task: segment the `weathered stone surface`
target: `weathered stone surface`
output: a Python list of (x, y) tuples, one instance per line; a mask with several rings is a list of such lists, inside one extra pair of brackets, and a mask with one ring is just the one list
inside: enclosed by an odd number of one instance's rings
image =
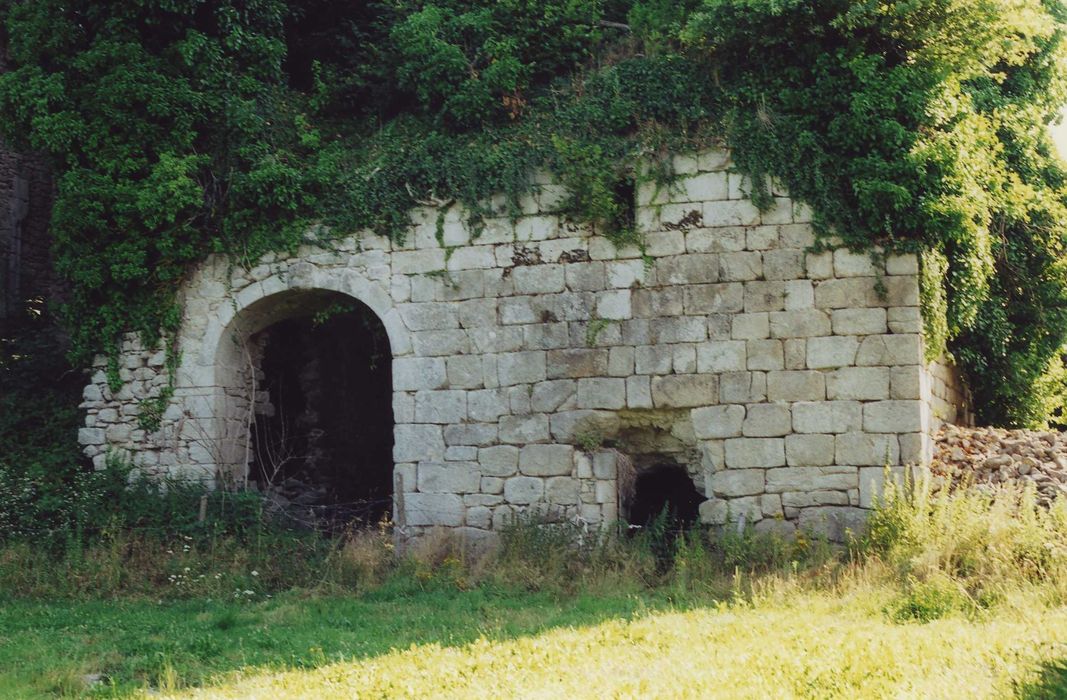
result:
[[(558, 209), (568, 192), (538, 172), (535, 192), (520, 198), (518, 218), (511, 221), (501, 196), (487, 202), (493, 211), (479, 237), (465, 223), (470, 212), (456, 205), (444, 213), (441, 246), (436, 208), (418, 207), (404, 244), (377, 236), (339, 237), (327, 251), (308, 242), (293, 254), (269, 255), (236, 273), (215, 260), (191, 271), (181, 295), (186, 323), (177, 339), (184, 356), (160, 430), (148, 434), (137, 425), (141, 401), (166, 387), (165, 355), (126, 338), (119, 364), (124, 387), (112, 395), (101, 358), (83, 397), (86, 420), (80, 436), (86, 456), (102, 467), (111, 449), (124, 450), (144, 473), (222, 473), (243, 468), (240, 454), (221, 466), (211, 444), (235, 444), (247, 432), (249, 405), (264, 415), (275, 409), (269, 390), (246, 394), (250, 378), (232, 344), (246, 328), (269, 328), (272, 322), (299, 312), (303, 290), (350, 295), (370, 308), (386, 328), (392, 360), (392, 408), (396, 484), (403, 494), (398, 521), (415, 529), (441, 523), (482, 537), (528, 506), (598, 524), (619, 516), (615, 453), (606, 449), (579, 454), (570, 444), (618, 444), (644, 459), (656, 453), (685, 465), (699, 490), (716, 496), (700, 506), (703, 520), (719, 524), (742, 519), (763, 531), (792, 533), (797, 522), (814, 523), (821, 512), (847, 519), (852, 507), (871, 505), (875, 489), (858, 478), (858, 468), (873, 481), (884, 461), (926, 463), (941, 421), (967, 420), (966, 393), (942, 364), (924, 365), (915, 255), (878, 257), (842, 249), (813, 253), (812, 210), (794, 203), (772, 182), (773, 205), (761, 213), (746, 199), (743, 175), (727, 172), (728, 154), (677, 157), (676, 170), (686, 176), (673, 188), (639, 187), (636, 221), (646, 246), (616, 245), (585, 224), (563, 220)], [(1037, 465), (1015, 459), (988, 472), (1004, 480), (1045, 473), (1046, 455), (1027, 454)], [(260, 348), (252, 350), (252, 372), (258, 371)]]
[(725, 442), (725, 465), (730, 469), (762, 468), (783, 466), (785, 462), (784, 440), (780, 438), (743, 438), (729, 438)]
[(823, 434), (795, 434), (786, 436), (785, 440), (786, 460), (788, 466), (826, 466), (834, 464), (835, 456), (835, 439), (833, 435)]
[(800, 511), (798, 526), (801, 529), (835, 542), (844, 542), (851, 536), (859, 536), (864, 531), (866, 520), (866, 511), (859, 508), (826, 506), (824, 507), (806, 508)]
[(888, 367), (844, 367), (827, 374), (827, 400), (883, 400), (889, 397), (890, 372)]
[(519, 456), (519, 470), (523, 475), (532, 476), (548, 476), (569, 475), (573, 468), (573, 447), (569, 445), (541, 444), (522, 446)]
[(872, 434), (860, 432), (849, 432), (836, 435), (835, 452), (835, 461), (840, 465), (874, 466), (893, 465), (899, 463), (899, 445), (896, 435)]
[(747, 437), (770, 437), (783, 436), (791, 432), (791, 425), (792, 419), (789, 405), (779, 404), (760, 403), (748, 405), (743, 425), (743, 435)]
[(696, 375), (674, 375), (659, 377), (652, 377), (651, 382), (651, 391), (654, 406), (661, 408), (689, 408), (718, 403), (718, 378), (713, 375)]
[(745, 407), (738, 405), (723, 405), (721, 406), (712, 406), (693, 409), (691, 414), (693, 426), (696, 437), (706, 439), (736, 437), (741, 435), (742, 424), (745, 419)]
[(817, 401), (797, 402), (792, 405), (793, 421), (793, 430), (799, 433), (839, 433), (859, 431), (862, 427), (862, 413), (861, 404), (857, 401), (838, 401)]
[(445, 463), (423, 462), (418, 465), (418, 490), (423, 493), (470, 493), (479, 492), (481, 476), (476, 464), (468, 463)]
[(764, 479), (764, 469), (728, 469), (713, 473), (711, 481), (712, 491), (718, 497), (735, 497), (762, 494), (765, 488)]
[(767, 398), (772, 401), (798, 401), (821, 400), (825, 399), (825, 379), (823, 374), (817, 371), (773, 371), (767, 373)]

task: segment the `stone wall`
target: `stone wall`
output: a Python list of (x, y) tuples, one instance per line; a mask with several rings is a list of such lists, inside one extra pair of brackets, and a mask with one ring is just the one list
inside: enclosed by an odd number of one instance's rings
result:
[(293, 256), (269, 255), (250, 269), (231, 269), (223, 259), (209, 259), (191, 276), (183, 293), (185, 313), (175, 394), (157, 431), (137, 427), (138, 401), (163, 387), (162, 356), (129, 341), (123, 352), (123, 389), (113, 396), (98, 369), (86, 391), (87, 422), (80, 438), (98, 465), (108, 450), (126, 451), (145, 472), (241, 479), (244, 471), (252, 392), (247, 337), (281, 319), (305, 312), (316, 294), (328, 291), (357, 298), (378, 315), (387, 330), (393, 354), (396, 522), (409, 531), (436, 524), (490, 532), (516, 511), (536, 505), (597, 524), (620, 517), (617, 454), (640, 468), (664, 462), (683, 464), (708, 500), (700, 507), (703, 520), (717, 525), (741, 518), (761, 529), (792, 532), (799, 524), (838, 537), (861, 522), (881, 483), (885, 465), (924, 464), (930, 453), (931, 375), (923, 362), (916, 259), (912, 255), (875, 257), (842, 249), (815, 253), (809, 212), (782, 196), (763, 214), (745, 198), (743, 179), (730, 171), (728, 153), (675, 158), (682, 179), (669, 190), (645, 186), (637, 193), (636, 218), (648, 248), (618, 247), (586, 226), (568, 222), (555, 211), (564, 191), (543, 177), (515, 222), (501, 215), (474, 238), (457, 207), (446, 210), (441, 241), (436, 209), (416, 209), (407, 241), (400, 245), (365, 232), (321, 247), (308, 243)]

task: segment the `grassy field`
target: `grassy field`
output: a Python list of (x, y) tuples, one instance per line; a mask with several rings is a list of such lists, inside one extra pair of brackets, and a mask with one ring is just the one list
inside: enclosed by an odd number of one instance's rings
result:
[[(1036, 600), (998, 606), (996, 613), (973, 618), (953, 614), (927, 623), (895, 621), (890, 613), (894, 592), (860, 584), (838, 594), (804, 592), (783, 582), (750, 602), (673, 601), (662, 594), (568, 597), (485, 590), (382, 591), (364, 598), (285, 595), (257, 602), (9, 602), (0, 611), (0, 698), (21, 698), (89, 695), (104, 697), (154, 696), (226, 698), (341, 697), (740, 698), (908, 698), (1062, 697), (1064, 673), (1058, 662), (1067, 657), (1067, 607), (1045, 607)], [(96, 673), (104, 679), (94, 686), (87, 680)]]
[(676, 541), (634, 538), (583, 539), (577, 531), (531, 521), (504, 532), (500, 546), (489, 558), (471, 559), (447, 531), (421, 539), (398, 555), (387, 532), (364, 532), (310, 549), (293, 540), (178, 539), (174, 544), (127, 533), (51, 553), (19, 543), (0, 548), (0, 698), (76, 697), (273, 698), (509, 698), (1067, 698), (1067, 499), (1048, 509), (1035, 505), (1032, 491), (1005, 491), (993, 498), (976, 493), (932, 494), (923, 488), (884, 504), (871, 515), (866, 536), (839, 550), (802, 536), (790, 541), (704, 532)]

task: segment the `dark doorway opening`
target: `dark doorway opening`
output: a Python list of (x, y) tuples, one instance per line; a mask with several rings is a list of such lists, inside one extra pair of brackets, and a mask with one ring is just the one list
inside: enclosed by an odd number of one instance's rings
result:
[(697, 524), (699, 516), (698, 507), (706, 499), (699, 492), (684, 467), (676, 464), (658, 464), (639, 472), (636, 476), (628, 510), (628, 520), (631, 525), (647, 527), (662, 520), (662, 526), (668, 531), (686, 530)]
[(327, 530), (373, 524), (392, 514), (393, 426), (390, 348), (384, 327), (370, 308), (343, 297), (318, 304), (314, 313), (279, 321), (254, 336), (251, 345), (258, 355), (255, 416), (251, 434), (253, 449), (249, 475), (269, 497), (275, 509), (298, 525)]

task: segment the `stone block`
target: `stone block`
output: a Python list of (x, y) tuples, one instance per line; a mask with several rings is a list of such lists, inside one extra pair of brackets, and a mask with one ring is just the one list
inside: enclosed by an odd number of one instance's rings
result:
[(846, 542), (850, 536), (860, 536), (866, 527), (867, 512), (863, 509), (850, 507), (826, 506), (802, 509), (799, 516), (798, 525), (800, 529), (833, 542)]
[(446, 445), (465, 445), (484, 446), (496, 443), (498, 436), (497, 426), (492, 424), (476, 423), (449, 425), (445, 426), (443, 432)]
[(478, 448), (474, 446), (451, 446), (446, 448), (445, 455), (446, 462), (477, 462)]
[(561, 380), (550, 380), (534, 384), (530, 397), (531, 407), (533, 411), (541, 413), (550, 413), (559, 410), (566, 410), (574, 408), (576, 404), (577, 383), (573, 380), (565, 379)]
[(447, 385), (446, 361), (439, 357), (419, 357), (417, 358), (395, 358), (392, 363), (393, 388), (397, 391), (425, 390), (442, 388)]
[(883, 279), (884, 294), (879, 294), (879, 304), (891, 307), (896, 306), (905, 307), (919, 305), (919, 288), (917, 276), (894, 276)]
[(760, 223), (760, 211), (750, 200), (732, 200), (725, 201), (706, 202), (703, 206), (703, 213), (702, 220), (704, 226), (712, 227), (721, 226), (752, 226)]
[(718, 403), (718, 378), (713, 375), (671, 375), (653, 377), (651, 381), (651, 390), (654, 406), (658, 408), (687, 408), (710, 405)]
[(782, 340), (768, 339), (766, 340), (747, 340), (747, 369), (752, 370), (781, 370), (785, 367)]
[(855, 467), (827, 466), (798, 466), (794, 467), (784, 467), (768, 470), (766, 476), (766, 490), (770, 493), (797, 492), (811, 492), (823, 490), (845, 490), (857, 487), (858, 471)]
[(575, 505), (579, 503), (579, 487), (580, 483), (577, 479), (567, 476), (558, 476), (546, 479), (545, 490), (545, 501), (550, 504), (555, 505)]
[(526, 351), (524, 352), (503, 353), (497, 356), (498, 377), (501, 386), (509, 386), (543, 381), (546, 377), (546, 356), (544, 352), (538, 351)]
[(458, 327), (458, 318), (455, 307), (450, 304), (433, 302), (431, 303), (420, 303), (400, 304), (396, 307), (408, 329), (415, 331), (449, 329)]
[[(809, 224), (803, 223), (781, 225), (779, 228), (781, 244), (783, 248), (796, 248), (805, 249), (815, 244), (815, 237), (813, 229)], [(796, 218), (795, 207), (794, 208), (794, 220)]]
[(878, 291), (879, 278), (869, 277), (858, 277), (854, 278), (841, 278), (822, 281), (815, 287), (815, 307), (821, 309), (856, 308), (880, 306), (884, 305)]
[(720, 402), (725, 403), (734, 403), (741, 404), (757, 402), (766, 400), (766, 372), (729, 372), (720, 375)]
[(631, 295), (630, 289), (600, 292), (596, 294), (596, 307), (597, 317), (601, 319), (618, 320), (632, 318)]
[(597, 479), (606, 480), (615, 479), (617, 476), (617, 471), (618, 453), (613, 450), (605, 450), (594, 453), (593, 460), (593, 465), (594, 475)]
[(889, 399), (919, 399), (923, 397), (924, 385), (929, 383), (924, 369), (920, 366), (906, 366), (894, 367), (890, 369), (890, 388)]
[(741, 340), (731, 340), (729, 341), (708, 341), (697, 346), (697, 370), (702, 373), (741, 371), (747, 368), (746, 342)]
[(873, 335), (864, 337), (857, 354), (856, 364), (860, 366), (885, 366), (916, 365), (921, 364), (922, 348), (921, 337), (917, 334), (894, 334), (890, 335)]
[(707, 525), (722, 525), (727, 523), (729, 515), (729, 501), (720, 499), (712, 499), (703, 502), (699, 505), (698, 510), (699, 518), (701, 523)]
[(553, 264), (518, 266), (513, 268), (511, 275), (515, 286), (516, 294), (541, 294), (562, 292), (565, 288), (565, 270), (563, 265)]
[(405, 251), (393, 251), (390, 260), (393, 273), (406, 275), (426, 273), (445, 269), (445, 251), (441, 248), (428, 248), (428, 249)]
[(524, 444), (548, 441), (549, 437), (549, 425), (548, 416), (541, 414), (533, 414), (522, 416), (503, 416), (499, 423), (499, 438), (503, 443), (516, 444)]
[(794, 403), (792, 407), (793, 419), (793, 430), (799, 433), (840, 433), (858, 431), (862, 428), (862, 413), (861, 404), (857, 401), (802, 401)]
[(679, 179), (677, 183), (679, 192), (671, 198), (676, 201), (695, 202), (727, 200), (727, 173), (720, 171), (702, 173)]
[(922, 430), (922, 402), (917, 400), (887, 400), (868, 403), (863, 405), (863, 428), (866, 432), (875, 433), (892, 433), (915, 432)]
[(761, 251), (779, 248), (779, 232), (777, 226), (757, 226), (746, 229), (746, 249), (756, 251)]
[(609, 348), (608, 367), (607, 373), (611, 376), (616, 377), (626, 377), (634, 374), (634, 358), (635, 352), (633, 347), (623, 346)]
[(767, 398), (772, 401), (817, 401), (825, 399), (825, 382), (824, 375), (817, 371), (785, 370), (767, 372)]
[(739, 283), (723, 283), (719, 284), (689, 285), (683, 288), (683, 303), (685, 314), (695, 314), (732, 313), (741, 311), (744, 307), (744, 286)]
[(805, 255), (805, 267), (807, 275), (810, 279), (817, 280), (825, 280), (833, 277), (833, 255), (831, 250), (817, 253), (810, 252)]
[(511, 476), (517, 473), (519, 454), (519, 448), (509, 445), (497, 445), (479, 448), (478, 453), (478, 461), (481, 472), (484, 476), (501, 477)]
[(819, 434), (796, 434), (786, 436), (785, 440), (786, 460), (788, 466), (826, 466), (834, 464), (835, 456), (835, 439), (833, 435)]
[(827, 398), (831, 400), (883, 400), (889, 398), (890, 380), (890, 370), (886, 367), (843, 367), (827, 374)]
[(627, 407), (632, 409), (653, 408), (650, 377), (638, 375), (625, 378), (626, 388)]
[(418, 490), (423, 493), (476, 493), (480, 488), (481, 474), (473, 463), (445, 463), (423, 462), (418, 464)]
[(783, 340), (784, 360), (784, 369), (791, 370), (806, 369), (806, 339), (802, 338), (788, 338)]
[(744, 283), (744, 309), (746, 313), (781, 311), (785, 306), (785, 283), (781, 281), (752, 281)]
[(461, 329), (445, 330), (411, 332), (412, 347), (416, 355), (426, 357), (455, 355), (468, 353), (470, 349), (470, 341), (466, 331)]
[(553, 476), (570, 475), (574, 465), (574, 449), (571, 445), (548, 444), (532, 444), (521, 447), (519, 457), (519, 472), (527, 476)]
[(805, 256), (804, 252), (798, 249), (782, 249), (778, 250), (769, 250), (763, 253), (763, 266), (764, 278), (768, 280), (795, 280), (804, 277), (804, 262)]
[(808, 338), (806, 345), (806, 363), (808, 368), (815, 369), (842, 367), (847, 367), (854, 364), (859, 344), (858, 338), (851, 336), (827, 336)]
[(874, 277), (884, 272), (883, 266), (875, 260), (869, 252), (855, 252), (842, 248), (833, 251), (834, 272), (836, 277), (840, 278), (857, 277)]
[(770, 313), (769, 317), (771, 338), (802, 338), (824, 336), (831, 334), (831, 324), (829, 315), (824, 311), (816, 309), (797, 309)]
[(880, 500), (885, 490), (887, 473), (891, 480), (899, 486), (903, 486), (905, 475), (905, 467), (893, 467), (888, 469), (884, 467), (866, 467), (859, 470), (859, 503), (860, 507), (869, 509), (875, 507)]
[(919, 271), (919, 266), (917, 254), (912, 253), (905, 253), (896, 255), (888, 255), (885, 260), (886, 266), (886, 273), (890, 275), (917, 275)]
[(785, 298), (784, 302), (785, 310), (814, 309), (814, 289), (813, 284), (810, 280), (802, 279), (800, 280), (789, 280), (784, 283), (785, 287)]
[(723, 405), (696, 408), (691, 411), (691, 419), (696, 437), (702, 439), (710, 439), (736, 437), (741, 436), (742, 424), (745, 419), (745, 407), (738, 405)]
[(725, 282), (740, 282), (760, 279), (763, 275), (762, 255), (758, 252), (746, 251), (728, 252), (719, 254), (719, 280)]
[(394, 437), (393, 460), (397, 463), (428, 461), (440, 461), (444, 459), (445, 446), (441, 426), (437, 425), (411, 424), (397, 424), (394, 429)]
[(449, 388), (454, 389), (467, 389), (480, 388), (483, 382), (482, 363), (482, 357), (471, 355), (451, 357), (446, 360), (446, 370)]
[(879, 434), (860, 432), (850, 432), (836, 435), (835, 441), (835, 460), (839, 465), (876, 466), (895, 465), (899, 463), (899, 445), (896, 435), (890, 434)]
[(736, 522), (742, 521), (748, 524), (759, 522), (763, 518), (762, 509), (761, 497), (757, 496), (746, 496), (732, 499), (728, 501), (729, 507), (729, 521)]
[(850, 501), (846, 491), (807, 491), (803, 492), (783, 492), (781, 495), (783, 506), (787, 508), (803, 508), (826, 505), (849, 505)]
[(689, 253), (684, 255), (677, 255), (657, 259), (654, 266), (656, 282), (661, 285), (685, 285), (714, 283), (719, 281), (720, 267), (720, 259), (718, 255), (714, 254)]
[(626, 407), (626, 399), (625, 380), (620, 378), (583, 378), (578, 380), (577, 393), (577, 408), (582, 409), (620, 409)]
[(438, 391), (418, 391), (415, 396), (415, 420), (419, 423), (427, 423), (448, 424), (459, 423), (467, 419), (467, 392), (459, 390), (440, 390)]
[(106, 434), (104, 429), (100, 428), (79, 428), (78, 433), (78, 443), (83, 446), (93, 446), (106, 444)]
[(783, 436), (791, 432), (792, 415), (788, 406), (781, 404), (759, 403), (748, 405), (742, 428), (743, 435), (747, 437), (776, 437)]
[(721, 227), (712, 229), (701, 228), (685, 231), (685, 242), (687, 251), (693, 253), (718, 252), (736, 252), (744, 250), (746, 244), (745, 227)]
[(762, 513), (765, 518), (783, 518), (783, 510), (780, 494), (764, 494), (760, 496), (760, 502)]
[(736, 497), (762, 494), (764, 490), (764, 469), (728, 469), (714, 473), (711, 478), (711, 490), (715, 496), (724, 497)]
[(744, 313), (736, 314), (731, 317), (731, 335), (733, 339), (749, 340), (754, 339), (764, 339), (769, 337), (769, 316), (765, 311), (756, 313)]
[(607, 371), (608, 351), (601, 349), (578, 348), (548, 351), (547, 358), (547, 374), (549, 379), (576, 378), (603, 376)]
[(888, 328), (891, 333), (898, 334), (916, 334), (921, 333), (923, 329), (923, 325), (920, 311), (918, 307), (889, 307), (887, 311)]
[(525, 476), (515, 476), (504, 481), (504, 498), (506, 502), (518, 505), (527, 505), (539, 502), (544, 498), (544, 479)]
[(684, 305), (683, 298), (683, 287), (667, 287), (654, 289), (641, 288), (631, 290), (631, 307), (634, 318), (659, 318), (679, 316), (683, 314)]
[(564, 265), (566, 287), (572, 291), (600, 291), (606, 289), (607, 285), (605, 262), (593, 261)]
[(725, 464), (730, 469), (766, 468), (783, 466), (785, 462), (784, 442), (783, 438), (743, 438), (730, 438), (725, 441)]
[(620, 421), (617, 413), (610, 411), (587, 409), (557, 412), (551, 416), (551, 437), (558, 442), (570, 442), (583, 433), (588, 434), (611, 435), (618, 431)]
[(696, 352), (696, 346), (688, 344), (679, 344), (670, 346), (672, 353), (672, 364), (674, 373), (683, 374), (689, 374), (697, 371)]
[(835, 309), (831, 313), (833, 332), (838, 335), (862, 335), (883, 334), (887, 333), (887, 314), (885, 308), (857, 308), (853, 309)]
[(449, 493), (409, 493), (404, 495), (404, 524), (410, 526), (432, 526), (457, 527), (464, 524), (465, 509), (461, 495)]

